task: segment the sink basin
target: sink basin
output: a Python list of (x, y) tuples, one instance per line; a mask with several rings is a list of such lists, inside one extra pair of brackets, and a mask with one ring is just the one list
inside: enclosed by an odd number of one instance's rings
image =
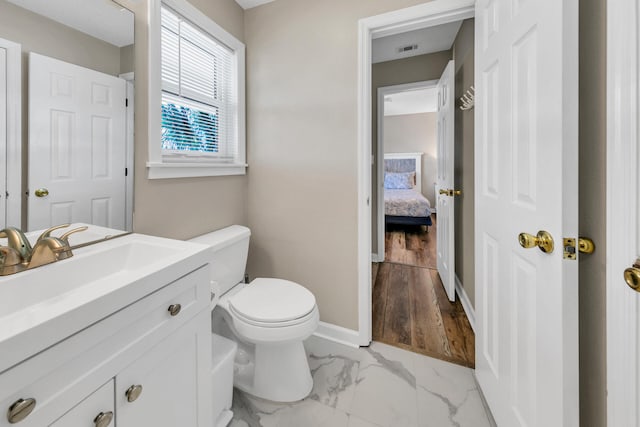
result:
[(59, 262), (19, 273), (0, 281), (0, 319), (27, 309), (33, 311), (40, 310), (39, 303), (51, 303), (53, 299), (61, 300), (66, 298), (70, 292), (74, 292), (84, 287), (94, 287), (96, 282), (114, 280), (126, 280), (126, 276), (138, 270), (147, 269), (154, 263), (161, 263), (176, 253), (172, 247), (155, 245), (138, 241), (124, 243), (104, 250), (98, 250), (82, 254), (77, 254), (70, 258)]
[[(206, 264), (208, 247), (204, 245), (137, 234), (131, 234), (119, 238), (76, 249), (73, 257), (47, 265), (8, 276), (0, 277), (0, 355), (0, 373), (27, 355), (34, 354), (155, 291), (161, 283), (165, 285)], [(95, 238), (104, 229), (99, 228), (71, 244), (83, 243), (88, 237)]]

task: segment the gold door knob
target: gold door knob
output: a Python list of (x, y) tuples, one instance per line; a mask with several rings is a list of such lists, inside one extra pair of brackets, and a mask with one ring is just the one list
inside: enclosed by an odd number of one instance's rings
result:
[(459, 196), (462, 194), (461, 190), (447, 189), (440, 189), (438, 194), (450, 196), (451, 197), (455, 196)]
[(637, 260), (632, 267), (625, 269), (624, 274), (624, 278), (628, 286), (636, 292), (640, 292), (640, 260)]
[(10, 424), (14, 424), (24, 420), (27, 416), (31, 414), (35, 408), (36, 404), (36, 400), (33, 398), (29, 398), (25, 399), (19, 399), (10, 406), (7, 413), (7, 418)]
[(168, 307), (168, 310), (171, 316), (176, 316), (180, 313), (181, 309), (181, 304), (173, 304)]
[(36, 198), (37, 197), (45, 197), (49, 195), (49, 193), (48, 189), (44, 188), (40, 188), (35, 191)]
[(592, 254), (595, 250), (595, 245), (593, 241), (591, 239), (583, 237), (578, 238), (578, 248), (580, 253), (588, 254)]
[(94, 420), (95, 427), (105, 427), (109, 426), (113, 418), (113, 414), (112, 410), (107, 412), (100, 412), (96, 417)]
[(143, 388), (142, 385), (131, 385), (133, 386), (129, 387), (125, 393), (128, 402), (133, 402), (138, 399), (141, 394)]
[(532, 248), (537, 246), (542, 252), (547, 253), (552, 253), (554, 249), (554, 241), (550, 233), (546, 231), (542, 230), (537, 233), (536, 237), (527, 233), (520, 233), (518, 237), (519, 244), (526, 249)]

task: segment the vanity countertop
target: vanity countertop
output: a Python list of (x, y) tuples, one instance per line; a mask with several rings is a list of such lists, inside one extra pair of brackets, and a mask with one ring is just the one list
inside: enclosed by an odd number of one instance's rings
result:
[[(126, 306), (208, 263), (210, 248), (206, 245), (139, 234), (134, 233), (73, 250), (73, 257), (47, 265), (0, 278), (0, 373), (20, 362), (112, 314)], [(121, 231), (89, 225), (88, 231), (71, 235), (68, 241), (73, 246), (122, 233)], [(30, 240), (35, 240), (40, 232), (27, 233)], [(73, 224), (68, 230), (85, 224)], [(54, 235), (62, 234), (59, 229)]]

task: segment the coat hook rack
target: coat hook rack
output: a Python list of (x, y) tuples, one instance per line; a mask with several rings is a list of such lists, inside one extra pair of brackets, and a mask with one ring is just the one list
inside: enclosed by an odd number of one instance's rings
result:
[(471, 86), (462, 97), (459, 98), (461, 104), (459, 108), (463, 111), (465, 111), (469, 110), (473, 108), (475, 104), (475, 90), (474, 86)]

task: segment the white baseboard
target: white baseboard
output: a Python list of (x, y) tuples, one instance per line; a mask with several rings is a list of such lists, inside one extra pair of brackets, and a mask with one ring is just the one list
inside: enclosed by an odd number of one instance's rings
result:
[(322, 338), (352, 347), (358, 348), (360, 339), (357, 331), (345, 328), (328, 323), (320, 321), (317, 329), (314, 335), (318, 337)]
[(384, 260), (384, 256), (381, 257), (379, 254), (375, 253), (373, 253), (372, 256), (372, 262), (383, 262)]
[(457, 275), (455, 277), (455, 288), (467, 317), (472, 328), (475, 334), (475, 312), (473, 307)]
[(431, 213), (434, 214), (438, 213), (437, 212), (437, 209), (434, 207), (431, 208)]

